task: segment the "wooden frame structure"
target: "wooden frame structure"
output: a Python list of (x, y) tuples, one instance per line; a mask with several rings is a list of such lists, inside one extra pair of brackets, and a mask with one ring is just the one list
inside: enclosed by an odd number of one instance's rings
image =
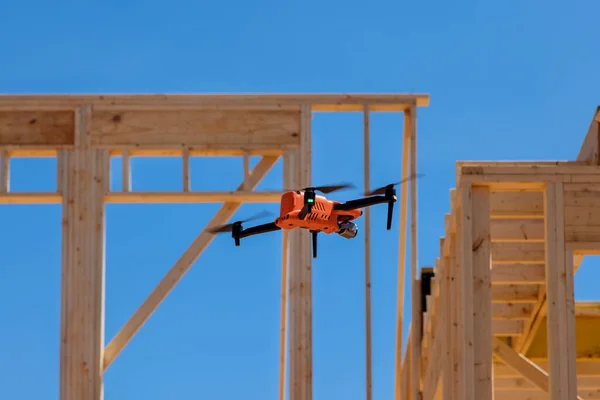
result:
[(433, 268), (423, 268), (419, 283), (412, 285), (423, 292), (424, 304), (413, 310), (409, 341), (411, 345), (406, 354), (402, 371), (402, 399), (519, 400), (549, 399), (553, 400), (600, 399), (600, 303), (575, 303), (574, 298), (574, 275), (584, 256), (600, 254), (600, 106), (595, 113), (577, 160), (562, 162), (457, 162), (457, 187), (450, 192), (450, 213), (445, 216), (445, 235), (440, 241), (440, 253)]
[[(213, 237), (203, 230), (114, 338), (105, 347), (104, 328), (104, 203), (143, 203), (220, 202), (224, 204), (208, 225), (225, 224), (244, 202), (279, 202), (279, 192), (258, 192), (254, 190), (278, 159), (283, 158), (284, 187), (304, 187), (311, 184), (311, 117), (314, 112), (364, 112), (365, 150), (365, 188), (369, 186), (369, 112), (403, 112), (405, 116), (402, 173), (403, 177), (416, 173), (416, 107), (428, 105), (429, 95), (407, 94), (265, 94), (241, 95), (0, 95), (0, 203), (61, 203), (63, 212), (61, 311), (60, 400), (100, 400), (103, 396), (103, 373), (111, 364), (210, 243)], [(283, 235), (281, 334), (280, 399), (284, 398), (286, 324), (289, 318), (289, 400), (311, 400), (312, 393), (312, 310), (310, 240), (308, 235), (296, 230)], [(191, 191), (188, 159), (194, 156), (244, 156), (244, 180), (235, 191), (221, 192)], [(130, 157), (182, 157), (183, 186), (179, 192), (138, 192), (131, 190)], [(47, 193), (14, 193), (10, 191), (10, 159), (17, 157), (57, 157), (57, 189)], [(399, 383), (402, 340), (402, 317), (407, 221), (407, 191), (402, 189), (400, 199), (400, 226), (397, 367), (396, 393), (400, 393)], [(371, 399), (370, 328), (370, 253), (369, 214), (367, 210), (365, 236), (365, 278), (367, 317), (367, 398)], [(416, 225), (417, 183), (411, 182), (411, 262), (412, 282), (417, 282)], [(122, 191), (110, 191), (110, 156), (122, 156)], [(261, 161), (250, 171), (248, 158), (253, 155), (262, 156)], [(418, 368), (419, 359), (414, 357), (413, 368)], [(289, 293), (289, 314), (285, 316)]]

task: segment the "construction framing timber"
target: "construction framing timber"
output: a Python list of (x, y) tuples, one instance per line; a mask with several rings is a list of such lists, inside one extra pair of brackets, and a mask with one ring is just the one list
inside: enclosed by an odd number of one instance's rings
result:
[[(105, 220), (104, 203), (224, 203), (207, 226), (226, 223), (245, 202), (280, 202), (281, 192), (259, 192), (254, 189), (279, 159), (283, 159), (283, 186), (301, 188), (311, 185), (311, 114), (318, 112), (360, 112), (364, 114), (365, 188), (369, 190), (370, 112), (404, 112), (402, 177), (416, 173), (416, 108), (429, 105), (429, 95), (419, 94), (208, 94), (200, 95), (0, 95), (0, 204), (62, 204), (63, 212), (61, 310), (60, 400), (99, 400), (103, 398), (103, 374), (211, 242), (212, 236), (203, 230), (123, 327), (105, 346), (104, 329)], [(310, 237), (306, 231), (283, 232), (279, 399), (284, 400), (286, 372), (289, 376), (289, 400), (310, 400), (312, 395), (312, 306)], [(190, 156), (243, 156), (244, 180), (235, 191), (223, 192), (192, 191), (190, 184)], [(182, 161), (182, 189), (176, 192), (139, 192), (132, 190), (130, 157), (151, 157), (180, 157)], [(57, 186), (55, 191), (43, 193), (10, 192), (10, 160), (19, 157), (57, 157)], [(397, 394), (399, 390), (402, 340), (402, 312), (404, 293), (404, 266), (407, 238), (407, 191), (402, 189), (400, 198), (399, 293), (397, 332)], [(367, 343), (367, 397), (371, 399), (370, 260), (369, 212), (365, 211), (365, 276)], [(416, 180), (410, 183), (411, 200), (411, 278), (416, 282), (417, 265), (416, 244)], [(110, 156), (120, 156), (122, 161), (122, 191), (110, 191)], [(251, 171), (249, 156), (263, 157)]]
[(553, 400), (600, 399), (600, 302), (574, 302), (574, 275), (584, 256), (600, 254), (600, 106), (594, 115), (577, 160), (562, 162), (457, 162), (457, 187), (450, 192), (450, 214), (445, 216), (445, 236), (440, 239), (440, 252), (434, 267), (421, 268), (420, 283), (414, 286), (422, 292), (422, 301), (413, 306), (412, 327), (408, 341), (414, 343), (406, 353), (402, 368), (403, 399), (520, 400), (548, 399)]
[[(104, 203), (149, 203), (214, 202), (223, 204), (208, 226), (226, 223), (245, 202), (278, 202), (282, 193), (254, 191), (278, 159), (283, 159), (284, 187), (303, 187), (311, 185), (311, 117), (314, 112), (361, 112), (364, 116), (364, 188), (370, 186), (370, 112), (396, 112), (404, 114), (401, 178), (417, 173), (416, 109), (430, 103), (427, 94), (244, 94), (232, 95), (0, 95), (0, 204), (62, 203), (63, 214), (61, 312), (60, 400), (102, 400), (103, 374), (213, 239), (203, 230), (119, 332), (104, 346)], [(399, 193), (399, 228), (395, 400), (600, 399), (600, 303), (575, 302), (573, 276), (585, 255), (600, 254), (600, 108), (596, 110), (577, 160), (560, 162), (457, 162), (456, 188), (450, 191), (450, 213), (445, 216), (445, 236), (439, 241), (440, 253), (433, 267), (417, 268), (417, 180)], [(289, 373), (289, 400), (312, 400), (312, 304), (310, 238), (303, 231), (283, 232), (281, 306), (279, 400), (285, 400), (285, 376)], [(190, 190), (190, 156), (223, 156), (244, 157), (244, 179), (237, 189), (223, 193)], [(181, 157), (183, 186), (178, 192), (138, 192), (131, 189), (130, 157)], [(20, 157), (57, 157), (57, 189), (51, 193), (10, 192), (10, 159)], [(370, 212), (365, 211), (366, 399), (372, 400), (370, 281)], [(402, 329), (405, 285), (404, 276), (407, 245), (410, 249), (411, 322), (403, 359)], [(122, 157), (122, 191), (110, 191), (110, 156)], [(249, 156), (263, 157), (251, 171)]]

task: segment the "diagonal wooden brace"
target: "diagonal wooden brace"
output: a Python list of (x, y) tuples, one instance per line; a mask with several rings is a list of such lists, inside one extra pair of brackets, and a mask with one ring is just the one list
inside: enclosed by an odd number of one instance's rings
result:
[[(503, 342), (497, 338), (493, 338), (493, 352), (495, 356), (506, 364), (514, 369), (521, 374), (524, 378), (528, 380), (546, 393), (549, 393), (549, 377), (547, 372), (529, 359), (511, 348)], [(577, 396), (577, 400), (582, 400), (581, 396)]]
[[(203, 230), (192, 243), (152, 292), (105, 348), (104, 357), (104, 372), (109, 367), (118, 355), (166, 297), (210, 243), (215, 236)], [(237, 190), (254, 190), (280, 157), (271, 156), (262, 158), (247, 178), (238, 186)], [(225, 224), (232, 217), (242, 204), (238, 202), (224, 204), (207, 226)]]

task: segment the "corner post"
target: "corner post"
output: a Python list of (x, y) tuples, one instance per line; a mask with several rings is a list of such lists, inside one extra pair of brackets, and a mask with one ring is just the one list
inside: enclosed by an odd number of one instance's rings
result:
[[(290, 269), (289, 296), (290, 314), (289, 318), (290, 338), (289, 342), (290, 400), (312, 400), (312, 265), (311, 238), (310, 233), (304, 230), (296, 229), (289, 232), (290, 245)], [(311, 127), (312, 113), (310, 105), (301, 106), (300, 148), (293, 152), (292, 164), (294, 187), (301, 188), (311, 186)]]
[(545, 268), (547, 304), (547, 334), (549, 381), (549, 400), (571, 400), (577, 398), (576, 353), (574, 296), (574, 277), (573, 252), (565, 250), (564, 209), (564, 193), (563, 184), (551, 182), (546, 185), (544, 196), (545, 230), (545, 242), (546, 264)]
[(103, 196), (109, 184), (109, 153), (105, 150), (96, 150), (92, 148), (89, 137), (91, 118), (91, 107), (83, 105), (75, 110), (75, 148), (71, 150), (61, 150), (58, 159), (58, 180), (63, 197), (62, 246), (61, 321), (60, 368), (60, 400), (103, 400), (104, 302), (105, 258), (105, 220)]
[(421, 289), (420, 291), (421, 282), (418, 276), (418, 256), (417, 252), (418, 246), (417, 240), (418, 236), (417, 229), (417, 178), (416, 180), (417, 169), (416, 106), (411, 106), (405, 110), (405, 128), (410, 139), (410, 164), (409, 168), (412, 179), (410, 181), (410, 253), (411, 275), (411, 295), (412, 315), (411, 334), (412, 338), (411, 345), (411, 368), (412, 372), (411, 377), (411, 395), (413, 400), (417, 400), (421, 399), (422, 385), (421, 360), (422, 318), (422, 314), (420, 305)]
[(491, 290), (491, 255), (490, 232), (490, 193), (488, 187), (480, 186), (473, 186), (467, 182), (462, 182), (460, 190), (461, 211), (460, 216), (462, 259), (461, 278), (462, 284), (462, 312), (463, 328), (461, 341), (462, 385), (462, 398), (466, 400), (490, 400), (494, 398), (493, 389), (493, 380)]

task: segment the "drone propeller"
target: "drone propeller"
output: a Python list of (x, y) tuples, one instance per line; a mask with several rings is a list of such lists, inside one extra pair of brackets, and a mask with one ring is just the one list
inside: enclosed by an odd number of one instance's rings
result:
[(314, 187), (310, 187), (302, 189), (304, 191), (319, 191), (325, 194), (327, 194), (340, 190), (350, 188), (355, 188), (354, 184), (348, 183), (341, 183), (343, 184), (331, 185), (327, 185)]
[(272, 213), (265, 210), (248, 218), (231, 223), (219, 226), (214, 227), (210, 229), (207, 229), (207, 232), (215, 234), (220, 233), (232, 232), (235, 225), (240, 225), (243, 223), (273, 215)]
[(376, 189), (366, 192), (365, 191), (365, 196), (381, 195), (385, 195), (386, 191), (400, 184), (406, 183), (407, 181), (418, 178), (424, 176), (424, 174), (417, 174), (410, 176), (398, 182), (386, 185)]

